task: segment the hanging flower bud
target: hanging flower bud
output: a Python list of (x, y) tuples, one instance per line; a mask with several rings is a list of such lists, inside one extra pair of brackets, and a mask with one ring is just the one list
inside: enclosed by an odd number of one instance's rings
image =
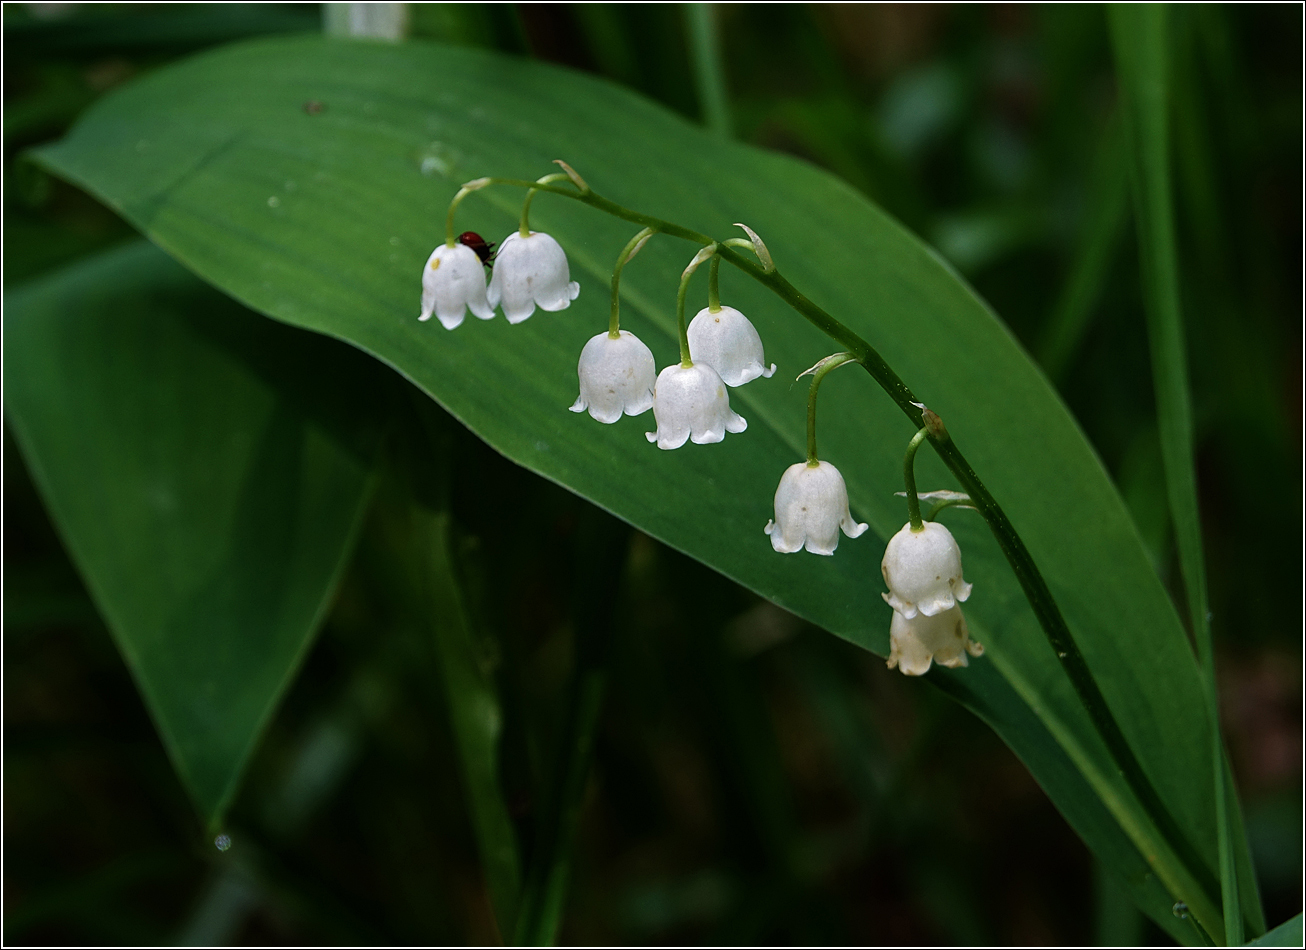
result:
[(484, 270), (481, 260), (473, 249), (461, 243), (452, 245), (439, 244), (431, 254), (423, 271), (420, 321), (428, 321), (434, 311), (443, 326), (451, 331), (462, 323), (468, 308), (480, 319), (491, 319), (494, 315), (493, 307), (488, 304)]
[(701, 310), (689, 324), (687, 334), (692, 358), (695, 362), (702, 361), (712, 366), (728, 386), (738, 387), (760, 376), (769, 378), (775, 371), (775, 365), (766, 366), (761, 338), (754, 326), (740, 311), (723, 305), (715, 314), (709, 307)]
[(723, 442), (726, 432), (741, 433), (747, 428), (747, 421), (730, 409), (727, 390), (718, 373), (708, 363), (697, 363), (687, 367), (677, 363), (664, 368), (657, 377), (654, 390), (653, 408), (658, 430), (645, 434), (649, 441), (654, 442), (662, 449), (677, 449), (688, 439), (697, 444)]
[(967, 654), (977, 657), (983, 655), (984, 649), (981, 644), (970, 639), (966, 621), (959, 606), (954, 606), (931, 616), (920, 613), (909, 619), (895, 610), (892, 617), (890, 632), (890, 655), (886, 664), (890, 669), (899, 668), (905, 675), (919, 676), (928, 672), (933, 661), (950, 668), (969, 666)]
[(889, 541), (882, 562), (882, 573), (890, 591), (882, 596), (896, 612), (909, 621), (919, 614), (932, 617), (952, 608), (969, 597), (972, 586), (963, 580), (959, 547), (948, 528), (936, 522), (925, 522), (920, 531), (912, 531), (910, 522)]
[(570, 280), (566, 255), (557, 241), (547, 234), (535, 232), (524, 238), (515, 230), (499, 246), (487, 295), (490, 307), (500, 306), (509, 323), (520, 323), (532, 315), (537, 305), (545, 311), (559, 311), (566, 308), (579, 295), (579, 283)]
[(832, 555), (838, 544), (840, 527), (849, 538), (857, 538), (867, 530), (867, 524), (855, 522), (850, 513), (845, 481), (836, 467), (827, 462), (820, 461), (815, 463), (802, 462), (789, 466), (782, 476), (774, 498), (775, 520), (768, 522), (764, 530), (770, 537), (774, 550), (781, 553), (793, 553), (803, 548), (812, 554)]
[(606, 331), (591, 338), (583, 348), (578, 366), (580, 392), (577, 401), (569, 408), (574, 412), (588, 411), (593, 418), (603, 423), (615, 423), (624, 414), (635, 416), (653, 407), (656, 370), (654, 358), (648, 347), (630, 332), (622, 330), (616, 340)]

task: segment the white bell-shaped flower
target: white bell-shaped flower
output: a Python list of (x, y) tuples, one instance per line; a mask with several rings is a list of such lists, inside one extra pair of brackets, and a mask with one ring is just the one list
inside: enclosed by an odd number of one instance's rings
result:
[(605, 423), (616, 423), (623, 413), (634, 416), (643, 413), (653, 406), (656, 369), (654, 357), (648, 347), (629, 331), (621, 330), (618, 338), (612, 338), (606, 331), (591, 338), (583, 348), (578, 365), (579, 397), (570, 408), (574, 413), (588, 410), (593, 419)]
[(828, 462), (819, 461), (815, 463), (802, 462), (789, 466), (782, 476), (774, 498), (775, 519), (768, 522), (764, 530), (770, 537), (774, 550), (781, 553), (794, 553), (805, 547), (809, 553), (832, 555), (838, 544), (840, 527), (849, 538), (857, 538), (867, 530), (867, 524), (855, 522), (850, 513), (845, 481), (837, 468)]
[(486, 282), (483, 264), (475, 251), (459, 242), (451, 246), (441, 243), (431, 254), (423, 270), (420, 321), (427, 321), (434, 312), (443, 326), (451, 331), (462, 323), (468, 308), (479, 318), (488, 320), (494, 317), (494, 309), (487, 302)]
[(890, 632), (890, 653), (887, 664), (890, 669), (899, 668), (903, 674), (918, 676), (928, 672), (933, 661), (945, 667), (964, 667), (968, 665), (968, 655), (977, 657), (983, 655), (984, 649), (981, 644), (970, 639), (966, 621), (959, 606), (954, 606), (931, 616), (920, 613), (909, 619), (895, 610), (892, 617)]
[(775, 371), (775, 365), (766, 366), (761, 338), (753, 324), (739, 310), (724, 306), (714, 313), (708, 307), (698, 312), (686, 330), (692, 359), (696, 362), (701, 361), (712, 366), (728, 386), (738, 387), (760, 376), (769, 378)]
[(716, 370), (706, 363), (697, 363), (687, 367), (675, 363), (663, 369), (655, 381), (653, 407), (658, 430), (646, 434), (649, 441), (654, 442), (662, 449), (674, 449), (683, 445), (687, 439), (697, 444), (723, 442), (726, 432), (741, 433), (747, 428), (746, 420), (731, 410), (726, 387)]
[(959, 547), (948, 528), (936, 522), (925, 522), (920, 531), (913, 531), (909, 522), (889, 541), (882, 562), (882, 573), (890, 591), (882, 596), (896, 612), (909, 621), (919, 614), (932, 617), (952, 608), (969, 597), (972, 587), (963, 578)]
[(512, 324), (520, 323), (532, 315), (537, 305), (545, 311), (558, 311), (566, 308), (579, 295), (579, 283), (570, 280), (566, 254), (556, 240), (547, 234), (535, 232), (524, 238), (515, 230), (500, 245), (495, 257), (487, 298), (491, 308), (501, 305), (505, 318)]

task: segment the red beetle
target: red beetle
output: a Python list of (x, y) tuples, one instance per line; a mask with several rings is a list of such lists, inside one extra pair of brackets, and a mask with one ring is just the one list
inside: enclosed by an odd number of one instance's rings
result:
[(457, 241), (473, 250), (478, 256), (482, 263), (491, 267), (494, 259), (493, 249), (496, 245), (492, 243), (488, 243), (476, 232), (467, 231), (458, 236)]

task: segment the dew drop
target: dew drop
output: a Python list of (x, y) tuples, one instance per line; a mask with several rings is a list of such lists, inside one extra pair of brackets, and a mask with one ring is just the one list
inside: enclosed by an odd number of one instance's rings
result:
[(276, 195), (271, 196), (267, 199), (267, 203), (270, 208), (277, 208), (280, 204), (280, 199)]
[(432, 141), (418, 154), (420, 171), (427, 176), (437, 174), (449, 178), (455, 174), (455, 168), (461, 163), (462, 157), (458, 151), (439, 141)]
[(1182, 920), (1189, 918), (1188, 907), (1182, 900), (1174, 903), (1172, 910), (1174, 916)]
[(227, 833), (223, 833), (216, 836), (214, 840), (214, 845), (220, 852), (224, 852), (230, 849), (232, 842), (231, 838)]
[(1063, 659), (1067, 657), (1067, 652), (1062, 652), (1058, 651), (1058, 657)]

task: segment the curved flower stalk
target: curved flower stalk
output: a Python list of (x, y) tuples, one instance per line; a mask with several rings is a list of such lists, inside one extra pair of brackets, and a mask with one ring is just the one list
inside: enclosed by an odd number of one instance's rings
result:
[(579, 293), (579, 283), (570, 280), (568, 264), (565, 253), (557, 241), (548, 234), (533, 231), (528, 234), (513, 232), (500, 243), (486, 297), (490, 308), (501, 306), (505, 317), (513, 325), (531, 317), (537, 305), (542, 310), (554, 312), (566, 309)]
[(933, 661), (949, 667), (968, 666), (967, 655), (982, 656), (983, 646), (971, 640), (959, 603), (967, 601), (973, 587), (963, 579), (960, 550), (950, 531), (940, 523), (922, 521), (914, 474), (914, 456), (919, 446), (931, 432), (944, 431), (939, 417), (923, 407), (926, 424), (909, 442), (904, 461), (904, 476), (910, 521), (889, 541), (880, 567), (889, 592), (881, 595), (894, 610), (890, 628), (891, 651), (886, 665), (909, 675), (925, 675)]
[(773, 549), (780, 553), (793, 553), (805, 548), (811, 554), (832, 555), (838, 546), (840, 528), (850, 538), (856, 539), (867, 530), (868, 524), (858, 522), (851, 516), (845, 481), (836, 466), (818, 459), (816, 448), (816, 404), (820, 384), (828, 373), (854, 359), (846, 353), (825, 358), (799, 376), (813, 375), (808, 404), (808, 443), (807, 460), (790, 466), (782, 476), (774, 498), (775, 517), (763, 529), (771, 539)]
[(595, 420), (608, 424), (617, 422), (623, 414), (638, 415), (653, 407), (656, 370), (653, 354), (645, 344), (628, 331), (621, 330), (615, 339), (606, 331), (591, 338), (582, 350), (578, 366), (580, 393), (575, 403), (569, 408), (574, 412), (588, 411)]
[(578, 364), (579, 397), (570, 408), (574, 412), (588, 411), (595, 420), (608, 424), (615, 423), (623, 414), (638, 415), (652, 408), (657, 366), (649, 348), (633, 334), (620, 329), (620, 278), (625, 265), (639, 252), (655, 232), (646, 227), (632, 237), (619, 255), (614, 267), (611, 285), (611, 306), (608, 332), (593, 336), (583, 348)]
[(453, 330), (463, 322), (468, 308), (480, 319), (491, 319), (494, 315), (493, 307), (487, 303), (486, 284), (483, 265), (475, 251), (462, 243), (438, 245), (428, 259), (423, 271), (421, 307), (419, 321), (428, 321), (433, 312), (446, 329)]
[(741, 433), (747, 429), (747, 421), (731, 409), (724, 382), (711, 366), (702, 363), (688, 365), (674, 364), (663, 369), (657, 378), (654, 389), (653, 408), (657, 430), (645, 434), (648, 440), (667, 450), (679, 448), (688, 440), (700, 445), (723, 441), (726, 433)]
[(747, 429), (746, 419), (731, 410), (726, 386), (719, 373), (706, 362), (696, 363), (692, 361), (685, 320), (685, 298), (690, 278), (700, 264), (714, 256), (719, 245), (712, 243), (700, 250), (683, 272), (677, 298), (677, 317), (682, 361), (662, 369), (655, 384), (653, 409), (657, 425), (657, 431), (646, 433), (646, 437), (663, 449), (676, 449), (689, 440), (699, 444), (721, 442), (727, 433), (741, 433)]
[(837, 468), (828, 462), (798, 462), (788, 468), (782, 476), (774, 498), (775, 519), (768, 522), (764, 530), (771, 539), (773, 549), (780, 553), (793, 553), (805, 548), (809, 553), (832, 556), (838, 545), (840, 527), (849, 538), (859, 538), (868, 528), (867, 523), (857, 523), (851, 515), (845, 482)]
[(481, 177), (462, 186), (450, 203), (446, 219), (446, 241), (434, 249), (423, 268), (421, 307), (419, 321), (428, 321), (433, 312), (446, 329), (453, 330), (463, 322), (466, 310), (470, 309), (479, 318), (488, 320), (494, 317), (494, 309), (487, 303), (485, 274), (481, 256), (471, 247), (455, 238), (454, 221), (456, 208), (468, 194), (490, 184), (490, 179)]

